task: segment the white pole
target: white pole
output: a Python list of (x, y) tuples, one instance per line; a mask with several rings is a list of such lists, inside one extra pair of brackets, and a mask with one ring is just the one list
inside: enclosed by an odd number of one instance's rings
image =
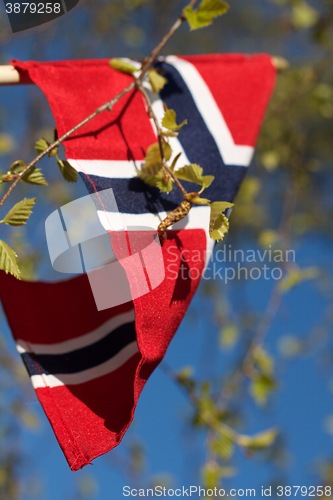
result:
[[(0, 85), (5, 85), (18, 84), (22, 83), (21, 78), (19, 73), (13, 66), (9, 65), (4, 65), (0, 66)], [(33, 82), (26, 82), (23, 83), (31, 83)]]
[[(0, 85), (25, 84), (32, 84), (31, 80), (25, 78), (23, 82), (19, 73), (13, 66), (9, 65), (0, 65)], [(278, 70), (283, 70), (288, 68), (288, 61), (280, 57), (272, 57), (271, 61), (274, 67)]]

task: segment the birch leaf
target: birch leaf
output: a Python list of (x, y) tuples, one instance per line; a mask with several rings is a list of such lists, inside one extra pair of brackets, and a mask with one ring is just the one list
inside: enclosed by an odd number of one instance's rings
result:
[(210, 205), (211, 209), (210, 224), (209, 230), (211, 238), (215, 240), (219, 240), (223, 239), (225, 234), (229, 231), (229, 223), (228, 219), (222, 212), (233, 206), (233, 204), (229, 202), (215, 202)]
[(167, 129), (172, 131), (176, 131), (180, 130), (183, 126), (187, 124), (188, 120), (184, 119), (180, 124), (177, 124), (177, 119), (176, 112), (172, 109), (170, 109), (166, 107), (164, 116), (162, 120), (162, 126)]
[(114, 58), (109, 61), (109, 65), (114, 69), (121, 72), (129, 74), (132, 74), (138, 70), (138, 68), (131, 63), (125, 60), (121, 59)]
[(36, 202), (36, 198), (32, 198), (28, 199), (24, 199), (15, 204), (9, 211), (1, 222), (9, 225), (16, 226), (20, 226), (25, 224), (29, 218), (32, 212), (33, 207)]
[(7, 275), (8, 273), (19, 279), (20, 275), (19, 267), (17, 263), (17, 256), (14, 250), (10, 247), (4, 241), (0, 240), (0, 269), (5, 271)]
[(188, 22), (191, 30), (195, 30), (211, 25), (214, 19), (224, 14), (228, 11), (229, 5), (225, 1), (221, 0), (202, 0), (198, 8), (195, 10), (190, 6), (185, 7), (183, 11), (184, 16)]
[(161, 75), (154, 69), (150, 69), (148, 72), (148, 79), (153, 91), (153, 92), (158, 93), (162, 90), (167, 83), (167, 79), (165, 78)]
[(62, 174), (64, 178), (67, 182), (76, 182), (78, 178), (78, 172), (72, 167), (68, 161), (64, 160), (61, 159), (57, 157), (57, 163)]

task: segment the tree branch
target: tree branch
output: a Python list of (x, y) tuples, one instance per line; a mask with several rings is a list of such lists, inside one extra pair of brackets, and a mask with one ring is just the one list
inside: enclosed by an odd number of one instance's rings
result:
[(172, 178), (178, 188), (181, 192), (184, 198), (185, 198), (188, 193), (187, 192), (178, 179), (175, 174), (168, 166), (166, 163), (165, 158), (163, 144), (163, 137), (162, 130), (159, 124), (159, 122), (153, 110), (152, 105), (150, 98), (148, 94), (139, 80), (137, 80), (137, 87), (142, 94), (146, 102), (148, 110), (149, 115), (153, 120), (156, 128), (159, 146), (162, 163), (163, 168), (167, 171), (168, 175)]
[[(159, 44), (153, 49), (151, 53), (143, 62), (141, 69), (141, 73), (137, 81), (142, 82), (144, 76), (154, 61), (161, 51), (173, 36), (185, 20), (186, 20), (182, 12), (175, 22), (171, 27), (167, 34), (163, 37)], [(194, 7), (197, 1), (198, 0), (192, 0), (189, 4), (190, 7)]]
[[(112, 99), (99, 107), (91, 114), (55, 141), (45, 150), (33, 159), (17, 176), (1, 199), (0, 202), (0, 207), (3, 205), (20, 181), (22, 177), (44, 157), (54, 149), (60, 145), (70, 136), (101, 113), (105, 111), (111, 111), (114, 105), (126, 94), (135, 88), (138, 82), (142, 83), (144, 77), (152, 64), (160, 52), (174, 35), (185, 20), (182, 12), (180, 15), (162, 39), (145, 60), (142, 65), (140, 74), (137, 79), (137, 83), (133, 82), (116, 96)], [(189, 5), (193, 7), (197, 0), (191, 0)], [(183, 195), (187, 192), (181, 187)], [(179, 183), (174, 179), (178, 187), (180, 188)]]
[(105, 111), (111, 111), (115, 104), (126, 94), (135, 88), (135, 82), (133, 82), (128, 86), (115, 97), (111, 100), (105, 103), (98, 108), (91, 114), (55, 141), (46, 149), (42, 152), (25, 167), (17, 176), (0, 201), (0, 206), (2, 206), (9, 196), (14, 189), (20, 181), (22, 176), (23, 176), (32, 168), (44, 157), (47, 155), (54, 149), (60, 145), (70, 136), (90, 121), (101, 113)]

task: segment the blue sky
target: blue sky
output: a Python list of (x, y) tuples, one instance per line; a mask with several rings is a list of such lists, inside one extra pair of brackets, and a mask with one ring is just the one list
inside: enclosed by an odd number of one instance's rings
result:
[[(279, 472), (287, 484), (310, 485), (319, 482), (313, 462), (328, 459), (332, 452), (332, 437), (325, 428), (325, 418), (333, 413), (332, 394), (329, 389), (329, 370), (322, 361), (330, 342), (314, 333), (315, 338), (319, 338), (315, 348), (303, 358), (285, 358), (280, 353), (281, 339), (288, 335), (304, 340), (317, 325), (330, 326), (329, 311), (331, 292), (333, 242), (330, 237), (310, 235), (298, 241), (296, 249), (296, 263), (302, 267), (318, 266), (325, 271), (326, 279), (316, 282), (310, 281), (288, 292), (283, 299), (278, 316), (274, 319), (265, 341), (265, 348), (276, 357), (279, 386), (271, 404), (264, 410), (258, 409), (247, 395), (244, 400), (244, 410), (246, 417), (244, 432), (255, 433), (270, 427), (278, 427), (288, 443), (287, 467)], [(141, 483), (137, 477), (131, 481), (122, 470), (123, 458), (134, 440), (138, 440), (144, 447), (147, 467), (144, 477), (170, 479), (172, 485), (200, 484), (198, 470), (205, 458), (205, 433), (192, 432), (186, 424), (193, 411), (186, 396), (167, 375), (163, 367), (159, 367), (147, 383), (139, 402), (134, 422), (118, 449), (96, 460), (94, 464), (76, 473), (71, 473), (32, 390), (26, 407), (38, 415), (39, 431), (31, 432), (22, 427), (22, 445), (26, 458), (20, 467), (20, 473), (25, 483), (30, 485), (22, 495), (22, 500), (33, 498), (56, 500), (74, 498), (80, 481), (84, 481), (91, 489), (87, 498), (102, 500), (106, 498), (121, 499), (121, 487), (127, 483), (137, 488)], [(203, 286), (195, 297), (185, 318), (166, 355), (165, 363), (176, 371), (185, 366), (193, 366), (196, 374), (202, 379), (213, 376), (217, 379), (225, 374), (239, 354), (241, 346), (230, 351), (218, 350), (218, 328), (213, 319), (213, 302), (204, 295)], [(19, 153), (28, 129), (28, 102), (33, 99), (37, 89), (26, 87), (7, 88), (0, 87), (0, 103), (6, 114), (1, 122), (2, 131), (14, 134), (17, 139)], [(264, 313), (274, 282), (261, 280), (218, 284), (219, 293), (228, 297), (234, 317), (248, 309), (257, 313), (259, 317)], [(259, 457), (248, 458), (238, 451), (235, 458), (238, 474), (226, 482), (226, 487), (260, 487), (271, 479), (272, 467)], [(11, 58), (28, 59), (35, 56), (39, 34), (35, 33), (13, 36), (3, 45), (2, 62)], [(43, 199), (30, 223), (30, 241), (44, 256), (43, 273), (49, 277), (43, 222), (55, 207)], [(49, 43), (42, 51), (43, 57), (50, 59), (61, 59), (67, 57), (65, 43), (51, 36)], [(69, 22), (78, 23), (81, 15), (79, 6), (68, 18), (57, 22), (68, 28)], [(2, 326), (8, 347), (15, 356), (15, 348), (8, 329), (2, 319)], [(251, 40), (251, 50), (261, 50), (262, 42)], [(106, 49), (96, 44), (96, 55), (104, 56)], [(32, 483), (34, 476), (41, 484), (34, 491)], [(75, 196), (84, 191), (78, 186)], [(46, 112), (45, 123), (51, 117)]]

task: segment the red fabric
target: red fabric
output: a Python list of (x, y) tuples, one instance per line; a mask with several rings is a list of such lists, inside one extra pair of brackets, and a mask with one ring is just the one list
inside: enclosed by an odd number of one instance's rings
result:
[(119, 444), (133, 418), (136, 403), (146, 379), (141, 379), (139, 369), (141, 358), (138, 353), (113, 373), (79, 385), (71, 385), (52, 388), (42, 388), (35, 391), (52, 426), (58, 441), (72, 470), (78, 470), (99, 456), (106, 453)]
[[(50, 62), (40, 63), (12, 61), (16, 69), (23, 73), (28, 71), (30, 77), (42, 90), (46, 96), (53, 114), (56, 118), (58, 135), (62, 135), (90, 114), (94, 112), (96, 108), (110, 100), (133, 81), (132, 77), (112, 69), (109, 65), (107, 60)], [(116, 104), (110, 113), (106, 112), (102, 113), (76, 132), (65, 143), (66, 154), (67, 158), (72, 158), (104, 160), (137, 160), (144, 159), (145, 152), (148, 146), (157, 140), (147, 116), (143, 99), (138, 92), (132, 91)], [(84, 71), (72, 71), (75, 63), (77, 70), (84, 69)], [(100, 144), (107, 144), (109, 148), (103, 148)], [(81, 89), (76, 93), (75, 88)], [(66, 80), (66, 85), (61, 84)], [(136, 126), (140, 121), (140, 127)]]
[[(72, 470), (76, 470), (117, 445), (131, 422), (139, 396), (148, 377), (161, 360), (182, 319), (197, 288), (204, 267), (207, 244), (206, 232), (201, 229), (186, 229), (178, 231), (168, 231), (168, 239), (162, 247), (165, 277), (161, 285), (131, 303), (102, 311), (96, 309), (87, 277), (83, 276), (58, 283), (22, 283), (2, 273), (0, 281), (0, 294), (14, 337), (28, 343), (55, 344), (85, 335), (115, 315), (131, 310), (134, 304), (136, 336), (139, 351), (112, 372), (84, 383), (53, 387), (37, 388), (36, 392)], [(187, 60), (194, 64), (210, 88), (227, 121), (236, 143), (253, 146), (274, 80), (272, 64), (267, 56), (238, 56), (186, 56)], [(93, 61), (75, 61), (48, 63), (14, 62), (15, 66), (22, 74), (31, 78), (44, 92), (55, 117), (59, 137), (102, 104), (111, 99), (132, 81), (131, 77), (112, 70), (106, 60)], [(143, 159), (148, 146), (157, 141), (141, 96), (134, 91), (124, 97), (110, 113), (104, 112), (84, 126), (64, 143), (67, 158), (74, 159), (114, 160)], [(119, 240), (120, 235), (112, 234), (112, 244), (118, 258), (128, 251), (128, 241)], [(141, 282), (133, 268), (124, 265), (133, 294)], [(265, 89), (258, 100), (255, 95), (263, 78)], [(208, 71), (205, 60), (216, 65), (218, 73)], [(140, 244), (139, 239), (132, 247), (130, 255), (138, 251)], [(38, 315), (32, 313), (38, 303)]]
[[(117, 307), (96, 312), (96, 308), (87, 276), (83, 275), (76, 278), (64, 281), (50, 283), (46, 282), (33, 282), (13, 279), (11, 276), (1, 273), (0, 288), (1, 300), (5, 310), (15, 310), (15, 304), (19, 303), (19, 314), (10, 314), (8, 320), (15, 339), (21, 339), (27, 342), (45, 344), (64, 341), (78, 337), (95, 329), (102, 323), (118, 314), (130, 311), (134, 305), (130, 303), (124, 304)], [(38, 304), (38, 314), (31, 314), (35, 310), (34, 303)]]
[[(193, 64), (206, 82), (217, 103), (220, 107), (236, 144), (254, 146), (275, 82), (275, 70), (268, 55), (260, 55), (246, 56), (238, 54), (217, 55), (183, 56), (181, 57)], [(62, 135), (102, 104), (106, 102), (131, 83), (132, 77), (114, 70), (109, 65), (106, 59), (40, 63), (11, 61), (24, 77), (27, 71), (30, 77), (43, 91), (57, 120), (58, 134)], [(146, 148), (156, 140), (150, 123), (146, 118), (146, 111), (142, 97), (136, 92), (132, 92), (117, 103), (111, 113), (103, 113), (83, 127), (65, 143), (67, 158), (123, 160), (133, 159), (138, 160), (143, 159)], [(85, 71), (79, 71), (80, 78), (79, 83), (84, 92), (85, 104), (82, 106), (82, 94), (70, 90), (78, 85), (77, 73), (73, 71), (73, 65)], [(100, 147), (101, 142), (108, 145), (108, 151)], [(121, 112), (126, 101), (126, 113)], [(65, 86), (60, 83), (64, 80), (67, 82)], [(112, 122), (114, 126), (108, 127)]]
[(229, 129), (236, 144), (254, 146), (264, 117), (265, 112), (275, 84), (275, 69), (271, 61), (271, 57), (267, 55), (261, 55), (249, 56), (236, 54), (216, 55), (205, 56), (184, 56), (183, 58), (194, 64), (207, 84), (227, 123)]
[[(162, 249), (166, 274), (162, 285), (134, 302), (137, 340), (139, 352), (118, 369), (109, 374), (81, 384), (49, 388), (37, 388), (36, 393), (51, 424), (60, 445), (72, 470), (77, 470), (111, 449), (118, 444), (132, 421), (138, 399), (147, 379), (162, 359), (173, 336), (183, 318), (200, 281), (203, 269), (206, 246), (206, 236), (204, 230), (169, 231), (167, 241)], [(76, 338), (96, 328), (108, 319), (122, 312), (129, 311), (132, 307), (131, 303), (103, 311), (96, 310), (86, 275), (57, 283), (23, 282), (1, 272), (0, 285), (0, 296), (15, 339), (35, 343), (52, 343)], [(38, 314), (30, 314), (36, 307), (38, 303)], [(20, 314), (17, 314), (17, 304), (20, 304)], [(186, 260), (182, 252), (186, 247)]]

